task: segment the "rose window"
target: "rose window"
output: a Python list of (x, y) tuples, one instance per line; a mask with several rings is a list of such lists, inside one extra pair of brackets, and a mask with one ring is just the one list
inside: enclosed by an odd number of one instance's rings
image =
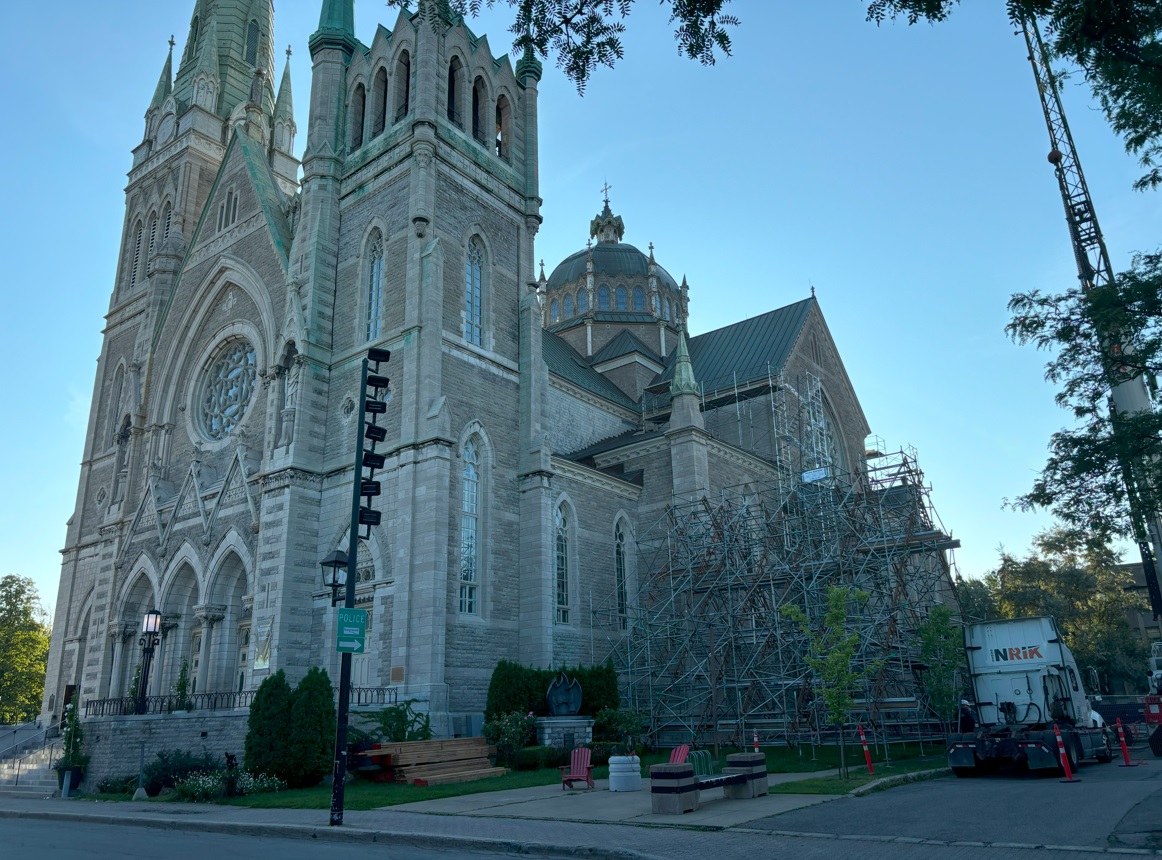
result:
[(208, 438), (214, 441), (225, 439), (242, 420), (253, 391), (256, 378), (255, 352), (253, 347), (247, 340), (236, 340), (226, 345), (212, 363), (204, 384), (201, 399), (201, 429)]

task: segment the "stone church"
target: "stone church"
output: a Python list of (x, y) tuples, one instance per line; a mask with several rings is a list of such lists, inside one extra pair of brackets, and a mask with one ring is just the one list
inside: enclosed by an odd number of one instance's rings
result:
[[(534, 241), (541, 222), (538, 171), (538, 83), (543, 69), (534, 56), (499, 56), (460, 19), (435, 21), (407, 11), (365, 43), (355, 36), (353, 0), (322, 0), (319, 28), (310, 37), (309, 127), (298, 159), (289, 65), (277, 79), (272, 0), (196, 0), (184, 50), (165, 59), (129, 173), (121, 250), (105, 324), (74, 515), (68, 524), (42, 717), (52, 722), (76, 696), (90, 718), (134, 689), (142, 614), (156, 607), (164, 618), (148, 692), (167, 695), (185, 665), (195, 708), (238, 710), (267, 675), (282, 668), (293, 682), (316, 664), (338, 679), (334, 613), (318, 562), (348, 542), (360, 364), (371, 345), (391, 350), (379, 524), (359, 546), (357, 598), (370, 613), (369, 652), (354, 659), (354, 684), (370, 703), (385, 690), (420, 700), (439, 736), (478, 727), (492, 668), (502, 656), (540, 667), (604, 659), (602, 627), (616, 628), (636, 597), (638, 531), (664, 517), (669, 505), (808, 470), (860, 472), (869, 428), (814, 296), (694, 338), (686, 334), (691, 303), (710, 300), (712, 286), (678, 281), (653, 254), (625, 241), (646, 225), (625, 224), (607, 199), (596, 215), (576, 212), (574, 228), (591, 241), (553, 268), (535, 264)], [(735, 404), (769, 416), (777, 399), (810, 411), (809, 438), (788, 463), (777, 433), (743, 429)]]

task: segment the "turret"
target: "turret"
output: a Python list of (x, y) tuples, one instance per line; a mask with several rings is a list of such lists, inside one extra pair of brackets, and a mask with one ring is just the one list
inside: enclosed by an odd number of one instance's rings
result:
[(290, 67), (291, 48), (288, 46), (286, 53), (287, 60), (279, 87), (275, 106), (270, 161), (273, 172), (283, 186), (284, 192), (292, 193), (297, 184), (299, 162), (293, 155), (297, 126), (294, 119), (294, 114)]

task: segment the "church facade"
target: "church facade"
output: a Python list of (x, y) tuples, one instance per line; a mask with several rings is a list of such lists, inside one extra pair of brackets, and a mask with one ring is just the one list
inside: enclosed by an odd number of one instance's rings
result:
[[(318, 562), (348, 542), (360, 365), (370, 346), (391, 349), (386, 452), (380, 523), (360, 545), (357, 601), (369, 611), (368, 653), (355, 658), (354, 685), (423, 701), (438, 736), (462, 732), (482, 712), (491, 670), (502, 656), (540, 667), (604, 659), (599, 643), (632, 609), (639, 569), (636, 535), (675, 503), (819, 468), (859, 474), (868, 426), (814, 296), (722, 329), (688, 338), (689, 307), (699, 292), (634, 245), (608, 200), (590, 224), (590, 243), (546, 273), (533, 264), (539, 213), (537, 87), (542, 68), (535, 58), (498, 56), (462, 23), (404, 13), (365, 44), (355, 36), (353, 0), (323, 0), (319, 28), (311, 36), (310, 122), (299, 162), (289, 66), (275, 87), (272, 0), (197, 0), (183, 52), (166, 59), (129, 172), (122, 246), (104, 331), (76, 505), (68, 528), (42, 717), (59, 721), (66, 700), (107, 701), (133, 693), (141, 616), (154, 607), (164, 616), (149, 692), (167, 694), (185, 666), (191, 694), (248, 692), (280, 668), (294, 681), (315, 665), (338, 677), (333, 613)], [(756, 434), (713, 405), (729, 387), (738, 401), (795, 401), (813, 412), (808, 440), (788, 463), (776, 432)]]

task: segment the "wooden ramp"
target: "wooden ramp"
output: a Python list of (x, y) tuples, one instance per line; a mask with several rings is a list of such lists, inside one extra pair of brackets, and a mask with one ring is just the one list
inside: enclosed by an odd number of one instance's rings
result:
[(508, 769), (491, 765), (489, 755), (495, 753), (495, 747), (486, 745), (482, 737), (380, 744), (373, 754), (384, 769), (389, 771), (394, 781), (422, 785), (434, 785), (464, 782), (506, 774)]

